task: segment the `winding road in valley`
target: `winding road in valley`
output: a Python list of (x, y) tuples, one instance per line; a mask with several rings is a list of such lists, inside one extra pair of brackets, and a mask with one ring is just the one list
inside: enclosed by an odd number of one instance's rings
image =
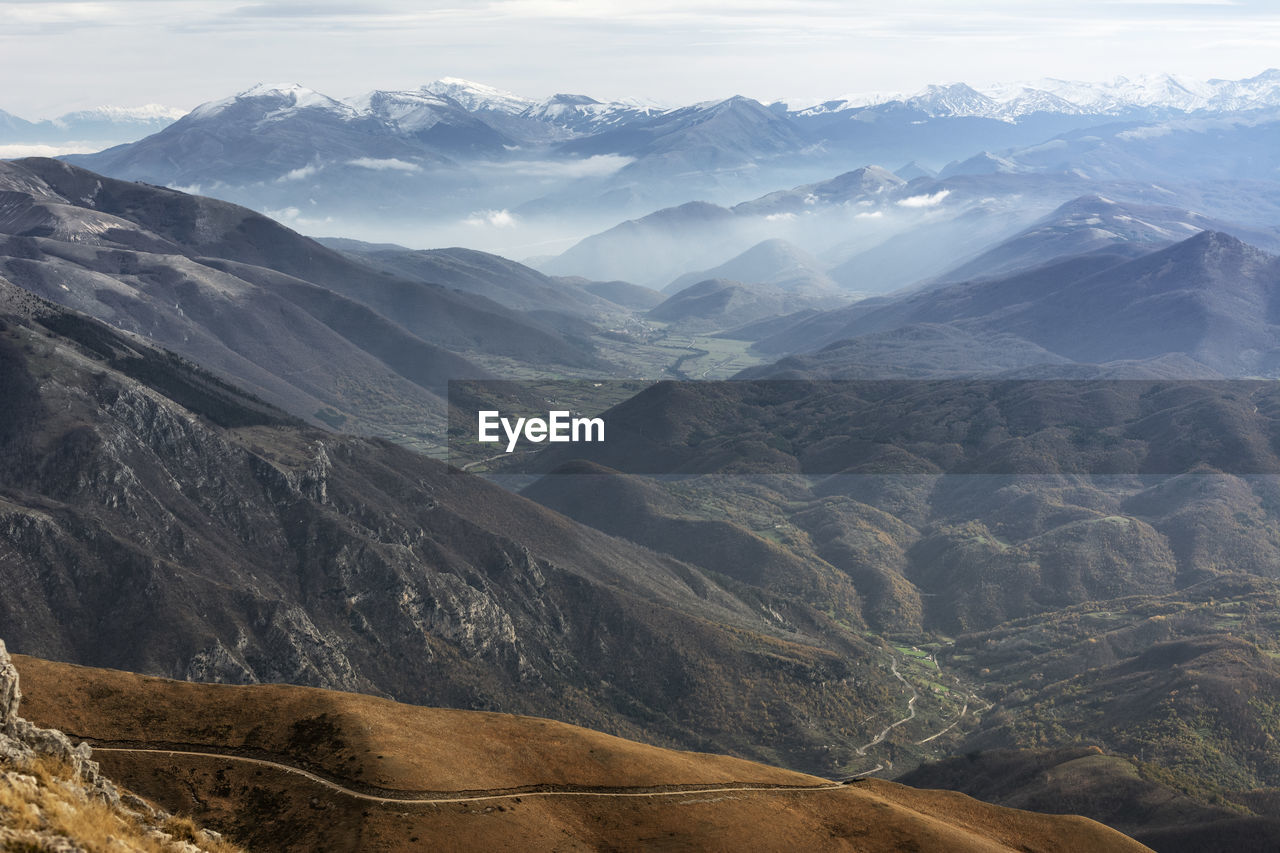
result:
[(869, 742), (856, 750), (859, 755), (865, 755), (867, 750), (882, 742), (893, 729), (915, 718), (916, 714), (915, 705), (919, 695), (915, 688), (899, 673), (897, 666), (897, 661), (896, 657), (891, 660), (891, 670), (894, 676), (910, 691), (911, 695), (908, 701), (908, 715), (888, 725)]
[[(916, 718), (916, 705), (920, 692), (899, 672), (897, 656), (891, 658), (891, 672), (906, 688), (911, 694), (908, 700), (907, 715), (891, 723), (884, 728), (871, 740), (855, 750), (858, 755), (866, 755), (867, 751), (883, 742), (894, 729)], [(982, 705), (977, 711), (986, 711), (993, 707), (993, 703), (985, 702), (973, 691), (963, 691), (964, 701), (958, 714), (950, 723), (932, 734), (912, 742), (918, 746), (928, 744), (958, 726), (969, 712), (970, 704)], [(882, 764), (874, 768), (847, 778), (853, 779), (869, 775), (883, 769)], [(942, 672), (936, 656), (931, 654), (928, 658), (941, 674)], [(959, 678), (954, 675), (950, 675), (958, 688), (963, 688)]]

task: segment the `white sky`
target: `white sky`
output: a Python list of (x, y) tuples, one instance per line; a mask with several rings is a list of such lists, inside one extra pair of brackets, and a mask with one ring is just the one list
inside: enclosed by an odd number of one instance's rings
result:
[(1271, 0), (1201, 2), (1157, 0), (988, 0), (979, 3), (960, 0), (656, 0), (652, 2), (609, 2), (605, 0), (376, 0), (372, 2), (273, 0), (97, 0), (0, 0), (0, 108), (31, 120), (102, 104), (130, 106), (153, 102), (185, 108), (265, 82), (298, 82), (339, 98), (378, 88), (412, 88), (443, 76), (463, 77), (536, 97), (564, 91), (604, 98), (632, 96), (679, 104), (743, 93), (767, 101), (782, 97), (813, 98), (880, 90), (914, 90), (930, 82), (990, 83), (1051, 76), (1088, 80), (1163, 71), (1198, 77), (1245, 77), (1280, 64), (1280, 2)]

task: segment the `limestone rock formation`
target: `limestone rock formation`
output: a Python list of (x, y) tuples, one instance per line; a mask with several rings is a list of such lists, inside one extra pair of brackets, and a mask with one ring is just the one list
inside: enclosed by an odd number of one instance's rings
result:
[[(174, 819), (135, 795), (121, 792), (102, 774), (87, 742), (76, 744), (60, 730), (41, 728), (19, 716), (21, 697), (19, 675), (3, 643), (0, 639), (0, 796), (0, 849), (55, 851), (62, 853), (85, 853), (103, 848), (102, 839), (94, 836), (105, 826), (111, 827), (107, 842), (138, 850), (129, 840), (149, 839), (150, 847), (187, 853), (214, 853), (231, 849), (214, 834), (201, 830), (184, 830), (206, 844), (196, 845), (165, 830)], [(111, 823), (100, 820), (105, 811), (115, 817)]]
[(87, 794), (115, 805), (120, 804), (120, 796), (115, 786), (101, 775), (98, 764), (91, 759), (91, 750), (87, 742), (76, 745), (61, 731), (37, 727), (18, 715), (21, 693), (18, 674), (9, 656), (3, 640), (0, 640), (0, 760), (7, 764), (24, 765), (41, 756), (61, 761), (72, 768), (73, 776), (81, 780)]

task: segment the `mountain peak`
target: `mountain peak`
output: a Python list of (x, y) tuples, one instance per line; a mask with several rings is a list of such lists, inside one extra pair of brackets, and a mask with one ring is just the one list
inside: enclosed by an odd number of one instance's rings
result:
[(907, 106), (927, 113), (933, 116), (945, 116), (982, 114), (991, 110), (995, 105), (995, 101), (964, 83), (954, 83), (941, 85), (930, 85), (921, 92), (906, 101)]
[(893, 174), (904, 181), (910, 181), (916, 178), (924, 177), (929, 178), (937, 178), (937, 172), (913, 160), (894, 170)]
[(769, 112), (768, 108), (758, 101), (743, 95), (735, 95), (719, 101), (707, 102), (699, 106), (704, 108), (711, 112), (719, 112), (741, 110), (745, 109), (752, 111)]
[(556, 93), (546, 100), (544, 103), (548, 105), (564, 105), (575, 106), (596, 105), (602, 103), (597, 100), (586, 95), (563, 93)]
[(1180, 246), (1202, 253), (1219, 253), (1225, 251), (1235, 252), (1244, 251), (1262, 251), (1225, 232), (1213, 230), (1204, 230), (1182, 242)]
[(482, 111), (519, 114), (535, 104), (533, 100), (509, 91), (457, 77), (443, 77), (420, 88), (422, 92), (450, 98), (470, 111)]
[(125, 122), (174, 121), (186, 114), (186, 110), (152, 103), (136, 107), (127, 107), (107, 105), (66, 113), (53, 120), (56, 124), (65, 125), (74, 121), (102, 120), (106, 121)]
[(281, 109), (301, 109), (318, 108), (337, 113), (354, 115), (354, 110), (349, 106), (298, 83), (260, 83), (230, 97), (202, 104), (190, 113), (190, 117), (205, 118), (216, 115), (236, 104), (251, 101), (261, 101)]
[(315, 93), (297, 82), (293, 83), (259, 83), (239, 93), (238, 97), (254, 97), (266, 95), (284, 94)]
[(999, 156), (987, 151), (983, 151), (962, 162), (948, 164), (938, 175), (943, 179), (961, 175), (986, 175), (1000, 173), (1012, 173), (1018, 170), (1017, 164), (1010, 160)]

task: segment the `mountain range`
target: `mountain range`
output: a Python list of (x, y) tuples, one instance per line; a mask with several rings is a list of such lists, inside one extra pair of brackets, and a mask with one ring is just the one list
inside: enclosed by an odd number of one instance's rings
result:
[(155, 104), (139, 107), (120, 107), (108, 106), (70, 112), (54, 118), (32, 122), (0, 110), (0, 148), (22, 144), (38, 144), (52, 147), (74, 145), (80, 150), (90, 150), (130, 142), (159, 131), (184, 115), (186, 111)]
[[(1146, 253), (1129, 243), (1057, 259), (1007, 275), (933, 286), (894, 297), (860, 302), (846, 308), (807, 317), (756, 342), (758, 348), (775, 352), (822, 351), (818, 360), (830, 377), (832, 360), (860, 352), (848, 343), (931, 323), (982, 336), (1004, 335), (1078, 363), (1133, 362), (1177, 355), (1191, 359), (1210, 375), (1271, 376), (1277, 369), (1276, 284), (1280, 277), (1280, 259), (1221, 232), (1204, 231), (1170, 246)], [(1059, 246), (1059, 234), (1037, 230), (1034, 235)], [(1024, 249), (1027, 238), (1024, 234), (1005, 245)], [(802, 362), (792, 361), (785, 369), (796, 370)], [(851, 369), (868, 361), (850, 361)]]
[[(1014, 122), (1032, 113), (1051, 113), (1123, 116), (1146, 110), (1162, 110), (1172, 113), (1211, 113), (1234, 112), (1280, 106), (1280, 71), (1271, 68), (1253, 77), (1237, 80), (1200, 80), (1165, 74), (1090, 83), (1049, 78), (1031, 83), (996, 84), (979, 90), (962, 83), (931, 85), (915, 93), (851, 95), (808, 103), (793, 98), (769, 104), (806, 117), (899, 104), (934, 117), (985, 117)], [(470, 113), (545, 122), (574, 134), (625, 124), (640, 116), (670, 110), (656, 102), (635, 99), (605, 102), (583, 95), (558, 94), (539, 100), (463, 79), (446, 76), (416, 90), (371, 93), (345, 101), (356, 107), (385, 113), (389, 101), (420, 99), (421, 106), (455, 103)], [(0, 111), (1, 143), (137, 139), (136, 133), (156, 132), (186, 113), (178, 108), (152, 104), (137, 108), (106, 106), (73, 112), (34, 122)], [(292, 87), (266, 85), (259, 89)]]
[[(448, 379), (490, 375), (465, 355), (607, 369), (582, 338), (571, 338), (555, 328), (562, 311), (573, 307), (575, 316), (606, 302), (570, 285), (545, 284), (566, 295), (560, 304), (544, 300), (541, 317), (439, 283), (459, 283), (442, 267), (397, 275), (352, 260), (258, 214), (233, 205), (147, 185), (111, 180), (56, 161), (35, 159), (0, 164), (5, 203), (0, 218), (0, 273), (32, 292), (87, 313), (175, 350), (272, 402), (313, 422), (429, 443), (444, 413), (443, 390)], [(481, 286), (481, 281), (504, 281), (518, 265), (470, 252), (472, 290), (500, 297), (501, 285)]]
[(313, 233), (327, 222), (345, 236), (387, 233), (412, 246), (406, 235), (430, 227), (436, 246), (452, 242), (476, 248), (538, 244), (562, 246), (603, 219), (618, 219), (689, 201), (692, 193), (720, 205), (843, 172), (856, 163), (917, 161), (934, 170), (965, 162), (976, 151), (1025, 151), (1056, 137), (1090, 139), (1098, 127), (1106, 134), (1157, 135), (1179, 122), (1215, 121), (1241, 115), (1261, 127), (1276, 108), (1276, 71), (1246, 80), (1197, 84), (1170, 79), (1112, 85), (1056, 84), (1054, 90), (1004, 89), (986, 95), (964, 85), (935, 86), (913, 96), (873, 103), (846, 99), (798, 108), (740, 97), (673, 108), (637, 101), (602, 102), (584, 95), (559, 94), (539, 101), (450, 77), (415, 89), (375, 91), (343, 101), (296, 84), (264, 84), (200, 106), (147, 137), (94, 154), (74, 155), (73, 162), (109, 176), (197, 190), (286, 218)]
[[(317, 847), (316, 833), (338, 826), (343, 844), (370, 850), (520, 836), (533, 848), (785, 836), (793, 846), (867, 847), (889, 820), (896, 840), (952, 838), (958, 820), (977, 844), (1041, 846), (1082, 819), (1028, 819), (952, 795), (907, 793), (884, 782), (822, 783), (821, 803), (772, 792), (668, 791), (671, 786), (901, 777), (1007, 806), (1086, 815), (1164, 851), (1274, 847), (1280, 779), (1272, 735), (1279, 729), (1280, 393), (1279, 72), (1240, 81), (1145, 80), (972, 89), (958, 83), (903, 97), (766, 104), (743, 97), (675, 108), (562, 94), (540, 101), (455, 79), (340, 101), (297, 85), (263, 86), (203, 105), (145, 139), (72, 160), (0, 161), (0, 636), (29, 657), (38, 722), (94, 739), (115, 774), (161, 802), (259, 846)], [(554, 406), (602, 418), (608, 442), (528, 444), (513, 454), (471, 440), (477, 409), (543, 412)], [(498, 798), (413, 805), (368, 800), (390, 791)]]
[(1014, 121), (1030, 113), (1051, 112), (1120, 116), (1153, 109), (1179, 113), (1232, 112), (1280, 106), (1280, 70), (1270, 68), (1253, 77), (1237, 80), (1201, 80), (1170, 74), (1154, 74), (1130, 78), (1122, 76), (1106, 82), (1083, 82), (1049, 78), (1029, 83), (996, 84), (979, 90), (962, 83), (931, 85), (913, 94), (866, 94), (826, 100), (806, 107), (792, 100), (787, 105), (816, 114), (858, 109), (897, 102), (935, 116), (982, 116)]

